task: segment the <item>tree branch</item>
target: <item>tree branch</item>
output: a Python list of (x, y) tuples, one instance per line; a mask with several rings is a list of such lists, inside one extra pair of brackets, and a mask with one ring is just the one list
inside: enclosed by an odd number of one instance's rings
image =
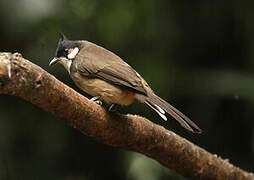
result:
[(86, 135), (94, 137), (99, 141), (111, 146), (118, 147), (141, 153), (156, 160), (165, 166), (176, 171), (186, 177), (197, 179), (226, 180), (237, 180), (254, 179), (254, 174), (246, 172), (230, 164), (229, 162), (209, 153), (175, 134), (158, 125), (156, 125), (147, 119), (136, 115), (120, 115), (109, 112), (102, 107), (84, 97), (73, 90), (36, 65), (23, 58), (17, 53), (13, 54), (9, 53), (0, 53), (0, 94), (5, 94), (18, 96), (40, 107), (46, 111), (50, 112), (59, 118), (64, 120), (74, 128), (80, 131)]

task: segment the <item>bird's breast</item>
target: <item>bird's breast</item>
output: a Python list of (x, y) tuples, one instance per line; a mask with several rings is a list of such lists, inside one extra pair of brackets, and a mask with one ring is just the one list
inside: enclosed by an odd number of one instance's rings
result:
[(107, 103), (114, 103), (124, 105), (128, 105), (132, 103), (134, 101), (135, 97), (135, 93), (129, 90), (116, 86), (105, 81), (97, 78), (93, 78), (87, 77), (81, 75), (77, 72), (71, 74), (71, 77), (77, 86), (87, 93), (94, 97), (97, 96), (101, 99)]

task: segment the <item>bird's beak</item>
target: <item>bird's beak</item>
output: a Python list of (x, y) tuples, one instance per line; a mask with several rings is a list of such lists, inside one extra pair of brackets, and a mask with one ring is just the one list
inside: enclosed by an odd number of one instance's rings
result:
[(50, 61), (49, 66), (51, 66), (58, 63), (61, 59), (62, 58), (55, 57)]

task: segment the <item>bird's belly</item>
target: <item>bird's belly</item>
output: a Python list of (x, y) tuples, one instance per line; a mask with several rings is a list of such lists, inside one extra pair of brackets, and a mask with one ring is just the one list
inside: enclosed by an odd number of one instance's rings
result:
[(77, 73), (71, 77), (77, 86), (87, 93), (95, 97), (96, 96), (98, 97), (107, 103), (114, 103), (124, 105), (128, 105), (132, 103), (135, 97), (135, 93), (132, 92), (116, 86), (97, 78), (90, 78), (82, 76), (81, 76)]

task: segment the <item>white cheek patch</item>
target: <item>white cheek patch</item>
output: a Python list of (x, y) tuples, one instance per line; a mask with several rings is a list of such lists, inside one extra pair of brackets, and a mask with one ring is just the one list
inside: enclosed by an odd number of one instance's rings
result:
[(79, 47), (78, 49), (77, 47), (73, 49), (71, 53), (67, 55), (68, 59), (74, 59), (78, 53), (79, 51)]

